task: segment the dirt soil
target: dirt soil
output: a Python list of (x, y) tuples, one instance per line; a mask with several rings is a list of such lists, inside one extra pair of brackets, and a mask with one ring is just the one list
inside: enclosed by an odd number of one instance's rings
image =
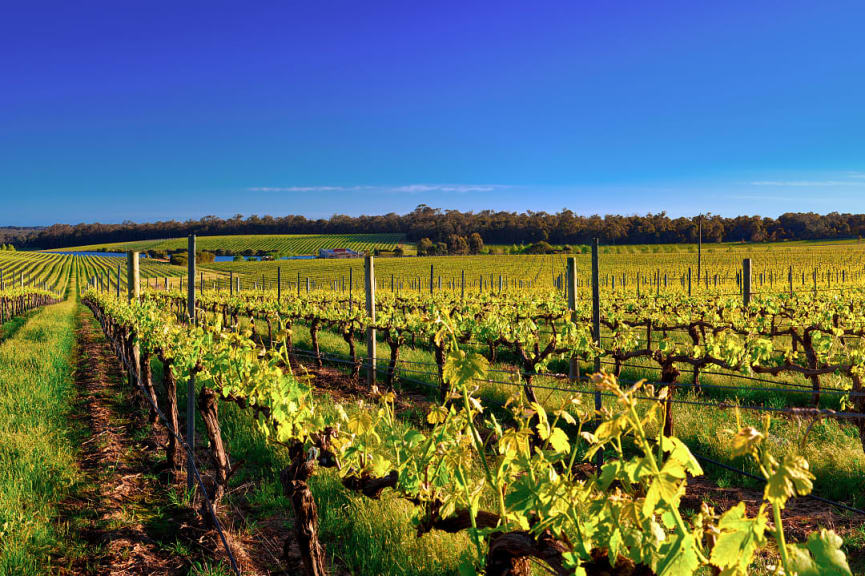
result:
[[(130, 575), (180, 575), (209, 572), (209, 568), (218, 564), (229, 566), (215, 531), (206, 529), (194, 510), (198, 503), (182, 503), (185, 481), (182, 474), (172, 482), (165, 465), (163, 446), (167, 439), (166, 429), (148, 424), (143, 398), (128, 384), (122, 367), (90, 311), (83, 306), (79, 310), (75, 378), (79, 396), (72, 419), (78, 422), (81, 436), (78, 462), (81, 473), (74, 495), (63, 503), (60, 516), (70, 537), (70, 546), (61, 556), (53, 559), (56, 574), (67, 575), (125, 576)], [(246, 555), (244, 548), (229, 531), (228, 538), (245, 574), (260, 573)]]

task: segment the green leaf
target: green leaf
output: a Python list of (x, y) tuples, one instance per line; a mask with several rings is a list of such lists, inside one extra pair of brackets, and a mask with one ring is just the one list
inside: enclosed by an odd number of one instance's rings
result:
[(676, 537), (665, 556), (660, 561), (655, 570), (658, 576), (691, 576), (699, 566), (699, 559), (697, 555), (696, 542), (692, 534), (688, 534)]
[(808, 462), (804, 457), (795, 454), (787, 453), (768, 480), (764, 492), (765, 499), (770, 502), (777, 503), (783, 508), (787, 500), (796, 495), (805, 495), (810, 493), (813, 487), (812, 482), (814, 476), (810, 473)]
[(567, 434), (560, 428), (557, 427), (552, 429), (552, 432), (549, 438), (550, 446), (558, 453), (566, 453), (570, 451), (570, 446)]
[(468, 353), (458, 349), (451, 352), (448, 356), (443, 369), (443, 375), (445, 380), (452, 385), (463, 385), (476, 378), (482, 378), (486, 375), (488, 367), (488, 361), (482, 355), (474, 353)]
[(765, 534), (767, 520), (763, 511), (754, 519), (747, 518), (745, 504), (741, 502), (724, 514), (719, 521), (718, 527), (720, 534), (711, 553), (710, 562), (723, 570), (726, 576), (745, 576), (749, 566), (757, 549), (765, 544)]
[(796, 544), (788, 546), (791, 566), (798, 576), (851, 576), (851, 571), (841, 548), (843, 541), (835, 532), (823, 529), (818, 533), (810, 534), (805, 544)]

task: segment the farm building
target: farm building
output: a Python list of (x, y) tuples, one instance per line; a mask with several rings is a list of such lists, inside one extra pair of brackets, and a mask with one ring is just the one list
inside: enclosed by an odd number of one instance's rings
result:
[(327, 249), (321, 248), (319, 251), (319, 258), (354, 258), (361, 257), (362, 253), (346, 248), (341, 248)]

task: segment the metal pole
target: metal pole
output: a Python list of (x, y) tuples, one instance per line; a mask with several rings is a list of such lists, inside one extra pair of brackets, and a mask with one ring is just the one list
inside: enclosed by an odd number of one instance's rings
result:
[(368, 254), (365, 258), (365, 276), (366, 308), (368, 325), (367, 332), (367, 346), (368, 368), (367, 378), (370, 389), (376, 384), (376, 330), (374, 326), (376, 318), (375, 293), (375, 276), (374, 257)]
[(742, 279), (743, 281), (743, 303), (746, 308), (749, 305), (751, 300), (751, 282), (752, 278), (751, 267), (751, 259), (746, 257), (743, 261)]

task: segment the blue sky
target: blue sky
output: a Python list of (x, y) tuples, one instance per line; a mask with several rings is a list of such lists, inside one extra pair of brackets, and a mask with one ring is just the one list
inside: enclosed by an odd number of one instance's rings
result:
[(4, 3), (0, 17), (0, 225), (195, 218), (205, 215), (404, 213), (423, 203), (440, 208), (557, 211), (566, 207), (578, 213), (760, 214), (773, 216), (786, 211), (865, 211), (865, 4), (858, 2), (636, 2), (510, 2), (176, 1), (49, 2), (16, 0)]

